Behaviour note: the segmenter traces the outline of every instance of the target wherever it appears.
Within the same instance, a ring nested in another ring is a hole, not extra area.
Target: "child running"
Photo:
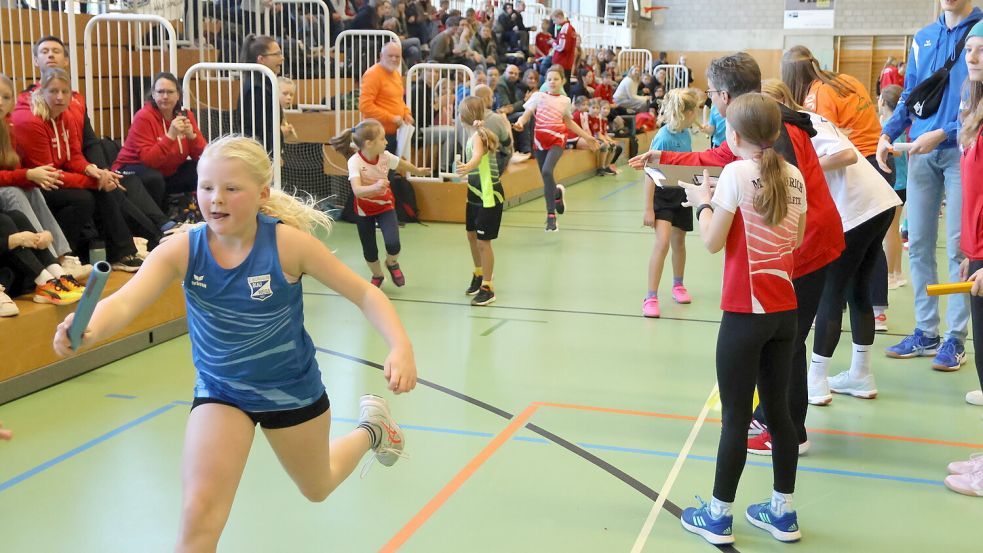
[[[496,298],[493,286],[494,255],[490,241],[497,238],[501,222],[504,202],[504,192],[500,179],[500,159],[508,159],[499,155],[500,140],[491,129],[485,127],[486,110],[484,101],[477,97],[468,97],[462,103],[460,109],[460,121],[471,135],[465,146],[465,156],[469,161],[458,165],[457,174],[466,175],[468,188],[465,221],[468,240],[475,269],[471,283],[465,294],[474,295],[471,305],[484,306],[494,302]]]
[[[357,219],[356,225],[363,252],[363,256],[372,274],[371,283],[380,288],[385,279],[379,260],[379,253],[376,241],[376,225],[381,230],[387,254],[385,263],[395,285],[399,287],[405,286],[405,277],[398,263],[398,256],[401,250],[398,221],[395,211],[395,199],[389,183],[389,171],[400,171],[420,174],[428,171],[396,156],[386,150],[387,142],[382,124],[375,119],[366,119],[355,127],[330,141],[330,145],[348,159],[349,178],[354,196],[354,202]]]
[[[787,162],[772,147],[779,138],[783,118],[777,103],[757,92],[736,97],[727,108],[727,144],[742,159],[724,167],[712,198],[708,186],[686,188],[687,200],[695,206],[701,236],[711,254],[725,249],[721,307],[723,312],[717,340],[716,371],[722,405],[722,431],[718,449],[712,502],[684,510],[680,519],[684,528],[715,544],[734,543],[732,506],[747,456],[746,443],[756,385],[766,410],[774,443],[773,457],[774,487],[771,500],[749,506],[746,511],[748,521],[781,541],[797,541],[801,536],[792,502],[797,466],[797,443],[786,400],[797,331],[797,301],[792,282],[793,251],[802,241],[805,229],[806,202],[803,175]]]
[[[545,81],[547,92],[536,91],[525,104],[523,114],[512,127],[520,133],[535,114],[534,143],[534,154],[542,174],[547,214],[545,232],[558,232],[556,213],[563,214],[565,210],[565,188],[555,182],[553,171],[563,152],[566,141],[566,130],[572,130],[578,137],[583,138],[591,151],[596,151],[599,147],[599,142],[572,120],[571,100],[563,94],[564,72],[562,67],[554,65],[547,72]]]
[[[200,158],[197,194],[208,224],[168,240],[152,251],[138,273],[117,292],[99,303],[83,336],[82,348],[114,335],[150,306],[173,281],[181,280],[185,292],[193,360],[197,370],[195,397],[188,420],[183,459],[183,506],[176,552],[214,551],[227,521],[258,423],[282,465],[307,500],[322,501],[349,476],[365,453],[372,449],[378,462],[390,467],[401,457],[405,439],[383,398],[371,395],[361,397],[359,425],[349,434],[329,441],[331,414],[312,340],[304,328],[301,275],[309,275],[357,305],[390,346],[383,373],[393,393],[409,392],[416,386],[416,372],[412,346],[392,305],[381,292],[356,276],[310,233],[318,226],[330,226],[330,220],[321,212],[271,187],[272,167],[263,146],[251,139],[232,136],[210,143]],[[69,315],[57,328],[53,347],[62,356],[73,355],[67,333],[74,315]]]
[[[691,304],[691,298],[683,283],[686,256],[685,243],[686,233],[693,230],[693,212],[691,207],[682,205],[686,199],[686,191],[677,187],[658,187],[651,178],[645,176],[645,210],[643,225],[655,228],[656,240],[649,262],[648,275],[648,292],[642,306],[643,317],[658,318],[661,314],[658,299],[658,289],[667,255],[671,247],[673,275],[672,297],[679,304]],[[659,119],[662,126],[651,143],[650,150],[685,152],[692,152],[690,129],[697,117],[699,108],[699,95],[694,89],[673,89],[667,95],[661,105]]]

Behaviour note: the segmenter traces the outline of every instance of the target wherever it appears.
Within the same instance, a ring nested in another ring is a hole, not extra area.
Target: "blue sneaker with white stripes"
[[[964,346],[957,339],[949,337],[945,340],[939,348],[932,364],[932,368],[939,371],[950,372],[959,370],[966,361],[966,355]]]
[[[891,358],[906,359],[920,356],[924,357],[936,355],[940,342],[940,337],[928,338],[921,329],[916,328],[912,335],[907,336],[899,343],[886,349],[886,355]]]
[[[731,544],[735,541],[732,530],[733,520],[733,515],[726,515],[716,519],[711,516],[709,504],[697,495],[697,499],[702,505],[698,508],[687,508],[683,510],[680,520],[683,527],[688,531],[699,535],[711,544],[718,545]]]
[[[797,514],[793,511],[777,517],[771,510],[771,501],[764,502],[750,505],[746,511],[746,518],[753,525],[770,533],[775,539],[785,542],[793,542],[801,539],[801,534],[797,522]]]

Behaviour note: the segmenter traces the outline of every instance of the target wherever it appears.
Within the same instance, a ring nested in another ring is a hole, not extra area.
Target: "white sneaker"
[[[142,260],[146,259],[148,252],[147,247],[148,243],[147,239],[140,237],[134,237],[134,244],[137,250],[136,256]]]
[[[521,163],[530,159],[531,155],[527,153],[518,152],[514,152],[511,157],[510,163]]]
[[[61,264],[63,271],[80,282],[84,282],[88,277],[92,270],[92,264],[81,264],[80,259],[74,256],[65,256]]]
[[[830,404],[833,399],[831,393],[828,379],[824,375],[820,378],[815,377],[810,374],[807,378],[808,394],[808,403],[812,405],[822,406]]]
[[[972,405],[979,406],[983,406],[983,391],[979,390],[975,390],[967,393],[965,397],[966,402]]]
[[[404,441],[404,436],[401,429],[392,417],[385,399],[375,395],[368,394],[362,396],[360,400],[360,413],[359,422],[371,426],[377,432],[378,440],[372,448],[375,452],[375,458],[384,466],[392,466],[403,455]]]
[[[0,284],[0,317],[11,317],[19,314],[19,309],[16,304],[5,292],[5,288]]]
[[[899,289],[900,285],[895,274],[888,274],[888,284],[887,286],[888,290],[894,290]]]
[[[811,448],[811,441],[807,440],[798,445],[798,455],[802,456],[808,453]]]
[[[973,453],[967,461],[959,461],[953,462],[948,465],[948,472],[953,475],[970,474],[977,472],[983,471],[983,453]]]
[[[748,437],[753,437],[759,435],[767,429],[765,425],[755,419],[752,419],[748,431]]]
[[[832,392],[841,394],[845,394],[864,399],[875,399],[878,393],[875,380],[871,373],[859,379],[850,378],[849,371],[844,371],[828,379],[829,387]]]
[[[983,497],[983,471],[979,471],[974,473],[954,475],[947,476],[944,481],[946,487],[958,493],[970,496]]]

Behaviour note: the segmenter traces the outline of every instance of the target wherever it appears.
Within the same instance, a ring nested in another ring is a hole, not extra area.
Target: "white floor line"
[[[631,553],[640,553],[645,546],[658,516],[663,511],[663,506],[699,432],[717,396],[719,386],[715,383],[681,450],[678,455],[662,487],[658,490],[659,496],[653,505],[651,510],[632,547]]]

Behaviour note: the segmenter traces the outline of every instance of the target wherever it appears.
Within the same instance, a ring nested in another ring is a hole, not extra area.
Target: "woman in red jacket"
[[[134,117],[122,148],[112,168],[125,173],[133,173],[140,177],[151,196],[161,208],[165,208],[166,194],[192,192],[197,188],[197,162],[206,144],[192,112],[182,109],[182,96],[180,84],[174,74],[163,72],[154,77],[149,99]]]
[[[137,256],[133,238],[120,209],[125,198],[114,192],[119,188],[119,174],[99,168],[85,159],[81,151],[80,125],[76,124],[68,110],[72,92],[68,73],[61,68],[44,68],[41,73],[40,85],[32,92],[30,105],[17,104],[12,119],[18,153],[25,168],[49,166],[60,171],[61,184],[43,192],[46,200],[74,251],[83,251],[79,246],[83,239],[83,228],[93,219],[83,220],[75,215],[74,206],[87,202],[95,204],[95,216],[101,236],[105,239],[108,259],[115,269],[130,272],[137,272],[142,262]]]

